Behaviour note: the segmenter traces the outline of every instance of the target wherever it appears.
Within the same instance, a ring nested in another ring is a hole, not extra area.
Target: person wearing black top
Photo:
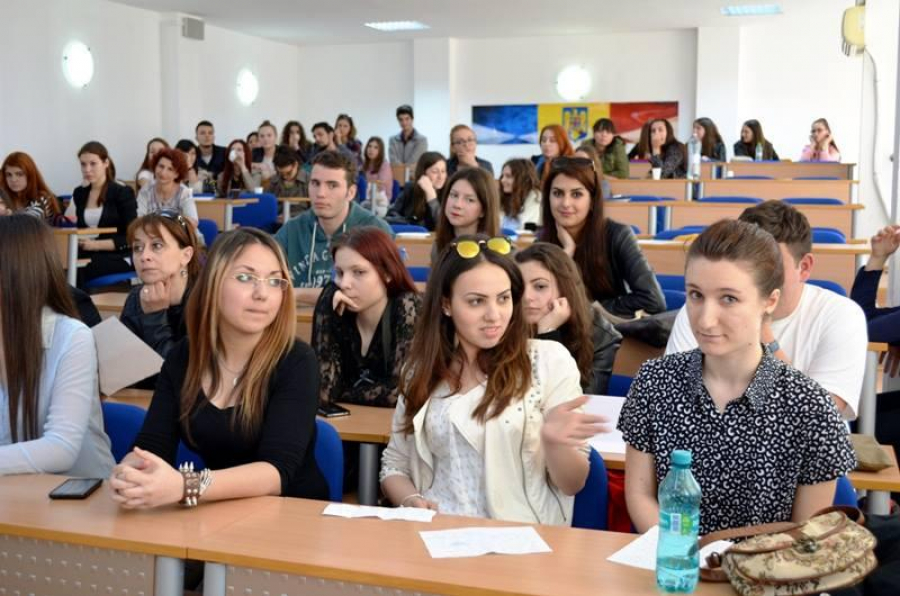
[[[610,313],[619,317],[632,318],[638,310],[653,314],[665,311],[665,303],[661,288],[646,258],[641,251],[629,226],[604,217],[600,175],[593,160],[586,158],[561,158],[554,160],[543,187],[542,219],[544,223],[539,240],[559,245],[577,263],[590,297]]]
[[[740,136],[740,140],[735,143],[733,148],[735,157],[748,157],[752,159],[756,159],[756,145],[762,145],[762,160],[767,161],[778,161],[779,157],[771,142],[767,141],[763,133],[760,122],[754,118],[745,122],[742,126]]]
[[[248,226],[219,235],[185,309],[188,337],[175,346],[165,360],[153,399],[133,449],[114,470],[109,481],[113,499],[125,508],[149,508],[183,502],[189,505],[207,501],[267,495],[327,499],[328,488],[314,457],[319,378],[317,361],[311,347],[295,338],[296,314],[294,301],[288,293],[290,278],[284,256],[271,236]],[[175,468],[179,439],[200,456],[208,466],[199,479]],[[195,488],[194,500],[184,500],[188,487]]]
[[[701,143],[701,159],[706,161],[723,162],[727,161],[726,147],[719,132],[715,123],[709,117],[701,117],[694,121],[692,129],[693,133]]]
[[[175,210],[163,210],[137,219],[129,226],[128,237],[132,250],[132,260],[142,284],[133,287],[129,293],[120,317],[121,322],[163,358],[167,356],[176,343],[185,337],[186,333],[183,317],[184,308],[191,286],[195,283],[200,270],[198,242],[193,226]],[[152,389],[155,385],[156,374],[136,386]]]
[[[415,172],[411,181],[406,184],[390,209],[387,218],[391,223],[403,223],[422,226],[431,231],[435,230],[437,223],[440,206],[440,194],[447,180],[447,163],[442,153],[429,151],[422,154],[416,164]]]
[[[84,145],[78,153],[82,175],[89,184],[75,188],[65,216],[75,220],[78,228],[99,227],[116,227],[116,233],[100,235],[97,239],[85,238],[79,240],[79,257],[90,259],[90,263],[78,271],[78,286],[82,288],[84,283],[101,276],[132,271],[132,266],[125,259],[128,253],[127,232],[128,225],[137,217],[137,205],[134,191],[129,187],[116,182],[114,165],[105,147],[100,142],[92,141]]]
[[[450,149],[449,154],[450,158],[447,163],[448,175],[452,176],[460,167],[478,167],[484,170],[494,177],[493,167],[490,161],[477,157],[477,138],[473,129],[463,124],[457,124],[450,131]]]
[[[396,404],[400,370],[406,360],[421,302],[418,292],[390,236],[378,228],[365,226],[351,229],[333,241],[331,251],[335,266],[335,279],[325,287],[316,305],[313,324],[312,345],[319,357],[322,381],[320,395],[321,403],[342,402],[391,407]]]
[[[215,145],[215,132],[213,124],[204,119],[195,126],[195,134],[198,147],[198,152],[195,164],[200,173],[205,172],[202,176],[205,182],[210,181],[214,182],[225,166],[227,158],[227,152],[224,146]]]

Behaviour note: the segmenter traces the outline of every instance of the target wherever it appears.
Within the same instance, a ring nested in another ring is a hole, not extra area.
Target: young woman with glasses
[[[327,486],[314,458],[319,373],[315,354],[309,346],[295,339],[295,303],[287,293],[290,277],[283,254],[271,236],[253,228],[242,228],[219,235],[188,301],[186,317],[188,338],[174,347],[166,359],[142,429],[132,450],[113,471],[110,481],[113,499],[125,508],[150,508],[181,502],[190,506],[202,501],[269,495],[327,499]],[[179,439],[204,459],[207,468],[201,472],[174,468]]]
[[[524,288],[521,274],[509,255],[511,247],[507,238],[478,235],[457,237],[439,256],[431,275],[409,357],[403,372],[391,439],[382,459],[381,487],[394,505],[428,508],[447,513],[523,522],[563,525],[571,524],[574,496],[584,485],[589,469],[587,439],[604,430],[602,417],[582,413],[580,409],[587,399],[582,396],[578,366],[564,347],[556,342],[529,339],[529,329],[521,305]]]
[[[473,129],[463,124],[458,124],[451,129],[450,136],[450,147],[449,154],[450,158],[447,163],[448,175],[453,175],[459,168],[481,168],[493,177],[494,173],[492,163],[476,156],[477,146],[477,138]]]
[[[610,220],[604,216],[600,179],[594,160],[583,158],[570,158],[560,157],[554,160],[543,187],[543,226],[540,240],[559,245],[578,265],[591,299],[598,302],[608,312],[619,317],[632,318],[639,309],[650,314],[665,311],[665,302],[659,285],[629,226]]]

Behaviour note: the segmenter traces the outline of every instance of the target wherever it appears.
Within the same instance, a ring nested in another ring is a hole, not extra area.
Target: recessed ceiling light
[[[427,25],[418,21],[389,21],[385,22],[372,22],[363,24],[367,27],[386,32],[407,31],[428,29],[431,28]]]
[[[728,16],[742,17],[747,16],[762,16],[782,14],[782,10],[779,4],[761,4],[757,5],[743,5],[725,6],[721,8],[721,14]]]

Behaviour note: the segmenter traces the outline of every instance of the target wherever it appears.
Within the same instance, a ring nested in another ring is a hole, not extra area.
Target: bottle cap
[[[671,461],[673,465],[684,467],[689,467],[692,462],[692,455],[691,451],[685,450],[673,450],[671,456]]]

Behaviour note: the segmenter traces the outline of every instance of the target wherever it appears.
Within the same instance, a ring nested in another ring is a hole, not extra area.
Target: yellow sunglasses
[[[476,257],[481,251],[481,247],[483,246],[495,253],[503,255],[508,255],[512,250],[512,244],[508,238],[502,236],[498,236],[485,240],[464,240],[452,243],[451,246],[455,247],[457,254],[463,258],[470,259]]]

